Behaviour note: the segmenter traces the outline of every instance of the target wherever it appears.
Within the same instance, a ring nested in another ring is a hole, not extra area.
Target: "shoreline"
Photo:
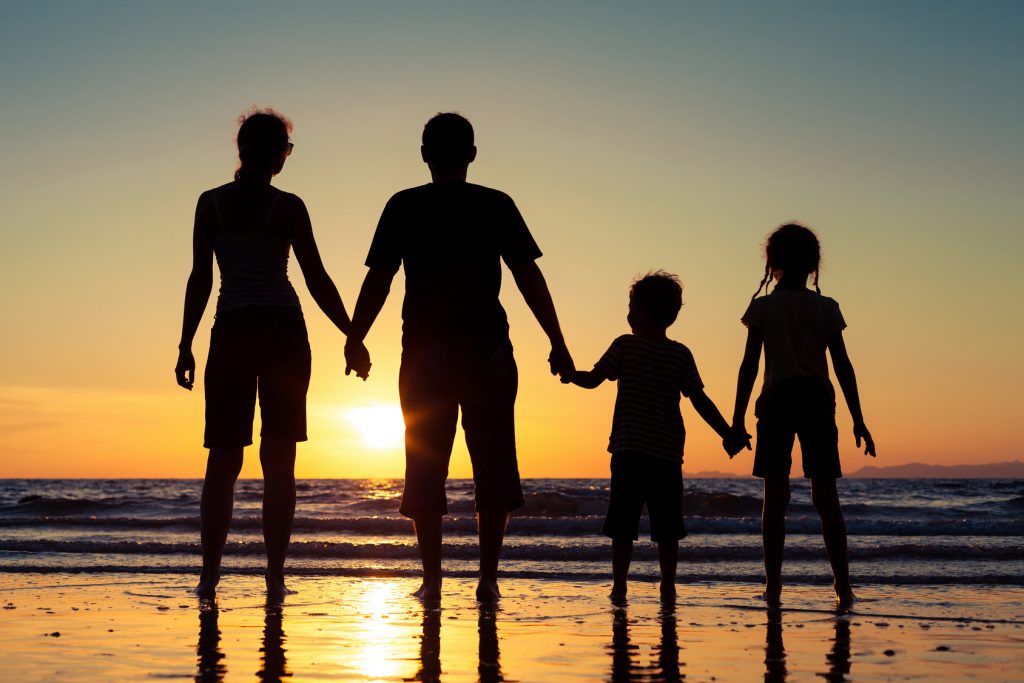
[[[268,681],[290,676],[298,680],[544,681],[645,680],[736,681],[842,680],[877,681],[916,677],[926,670],[930,681],[1009,681],[1019,677],[1019,648],[1024,639],[1024,588],[1009,586],[861,586],[855,612],[837,616],[832,608],[830,587],[786,586],[781,614],[770,615],[756,597],[761,586],[749,583],[682,583],[674,609],[662,608],[654,582],[632,581],[626,608],[616,608],[607,600],[608,581],[503,578],[503,596],[496,610],[482,609],[473,598],[474,579],[446,576],[440,609],[427,608],[408,594],[418,585],[415,577],[290,577],[288,586],[298,591],[279,606],[266,606],[259,577],[232,573],[224,576],[215,605],[205,605],[189,594],[195,576],[156,574],[52,574],[0,573],[4,609],[0,635],[9,648],[0,668],[5,680],[136,680],[149,677],[216,681],[253,675]]]

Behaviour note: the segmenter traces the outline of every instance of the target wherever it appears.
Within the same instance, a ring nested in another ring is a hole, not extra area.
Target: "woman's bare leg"
[[[213,599],[220,577],[220,567],[229,527],[232,519],[234,486],[241,468],[243,459],[243,448],[210,448],[201,499],[200,518],[203,569],[195,592],[200,598]]]
[[[295,440],[267,436],[261,438],[260,457],[264,479],[263,510],[262,526],[267,556],[266,584],[269,597],[279,598],[287,594],[284,578],[284,565],[288,550],[294,515],[296,495],[294,470],[296,450]]]

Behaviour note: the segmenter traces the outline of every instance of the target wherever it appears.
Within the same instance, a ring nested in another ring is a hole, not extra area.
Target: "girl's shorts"
[[[775,383],[757,402],[757,436],[753,474],[757,477],[788,477],[791,470],[794,441],[799,438],[804,478],[842,478],[838,447],[838,432],[835,420],[835,399],[831,385],[816,378],[796,378]]]

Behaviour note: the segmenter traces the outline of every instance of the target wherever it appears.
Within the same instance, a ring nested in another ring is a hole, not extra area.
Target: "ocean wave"
[[[1019,562],[1024,560],[1024,546],[986,546],[937,545],[932,543],[885,543],[854,547],[851,552],[858,561],[888,560],[968,561]],[[0,551],[31,553],[69,553],[99,555],[195,555],[200,553],[199,542],[40,540],[0,540]],[[417,547],[411,538],[408,542],[353,543],[349,542],[292,541],[288,554],[294,558],[363,559],[419,559]],[[549,562],[606,562],[610,560],[610,544],[599,542],[582,544],[553,544],[519,543],[507,545],[501,552],[504,559]],[[761,544],[724,545],[686,543],[680,548],[681,561],[756,561],[762,558]],[[447,543],[443,550],[445,558],[470,560],[480,556],[477,543]],[[265,552],[263,541],[235,541],[227,543],[226,554],[242,556],[262,556]],[[820,559],[823,551],[818,547],[791,544],[786,551],[787,560]],[[640,560],[657,559],[657,547],[643,542],[634,548],[634,558]]]

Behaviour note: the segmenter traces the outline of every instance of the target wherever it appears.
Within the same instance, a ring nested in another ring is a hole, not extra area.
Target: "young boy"
[[[653,541],[657,543],[661,575],[661,595],[663,600],[674,600],[678,541],[687,535],[681,509],[683,490],[681,467],[685,432],[679,406],[680,394],[688,398],[700,416],[723,438],[723,444],[730,457],[749,445],[749,437],[734,434],[716,406],[706,394],[689,348],[666,337],[666,329],[675,321],[682,305],[682,284],[676,276],[659,270],[635,280],[630,288],[628,320],[632,333],[616,338],[591,371],[576,371],[561,380],[591,390],[606,380],[619,381],[609,446],[611,454],[611,495],[603,533],[613,540],[613,588],[610,596],[616,603],[626,598],[626,581],[643,505],[647,504]]]

